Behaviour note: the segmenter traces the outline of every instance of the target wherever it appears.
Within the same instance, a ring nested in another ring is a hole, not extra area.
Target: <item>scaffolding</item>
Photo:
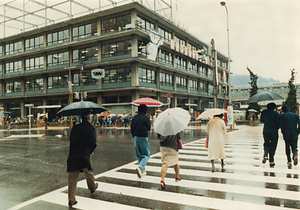
[[[39,28],[56,23],[101,11],[133,2],[137,2],[154,11],[164,17],[172,21],[172,0],[87,0],[88,4],[81,3],[84,1],[76,0],[2,0],[0,7],[0,32],[0,38],[4,38],[13,35]]]

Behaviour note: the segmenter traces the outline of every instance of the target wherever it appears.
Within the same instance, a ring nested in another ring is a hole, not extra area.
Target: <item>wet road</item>
[[[0,209],[7,209],[25,201],[62,187],[67,185],[66,161],[69,147],[68,135],[70,130],[36,130],[32,129],[30,133],[32,136],[30,138],[28,129],[13,129],[9,132],[4,130],[0,130]],[[134,149],[134,142],[129,129],[97,129],[98,140],[98,146],[93,156],[94,174],[98,174],[112,169],[136,160]],[[183,140],[183,144],[200,138],[206,133],[198,129],[184,131]],[[149,135],[151,154],[159,152],[159,143],[154,132],[152,130]],[[61,138],[54,136],[61,135]],[[40,137],[36,135],[44,135]]]
[[[135,173],[136,164],[133,146],[133,141],[128,131],[114,130],[98,130],[99,138],[98,147],[93,160],[96,176],[96,180],[99,184],[99,188],[92,196],[87,189],[85,180],[78,182],[77,196],[78,204],[74,207],[81,209],[226,209],[300,209],[300,166],[295,166],[291,169],[287,168],[282,136],[280,136],[275,157],[275,168],[270,168],[268,164],[261,164],[262,152],[262,127],[241,126],[237,131],[228,133],[225,149],[227,156],[225,170],[221,171],[220,162],[216,163],[217,172],[211,173],[211,165],[207,158],[207,150],[204,146],[205,140],[201,139],[205,134],[196,129],[187,130],[184,135],[184,148],[179,153],[180,172],[182,180],[178,182],[173,181],[175,176],[173,170],[169,169],[165,181],[167,185],[167,190],[160,190],[160,167],[161,169],[159,146],[154,133],[150,133],[151,157],[146,167],[147,175],[140,180]],[[21,204],[11,209],[67,209],[67,175],[65,171],[65,164],[68,148],[67,132],[61,131],[64,137],[60,139],[53,137],[58,131],[49,131],[47,137],[23,140],[1,140],[1,153],[4,147],[22,147],[27,148],[25,152],[21,150],[10,157],[17,156],[16,160],[24,160],[17,164],[27,176],[22,180],[12,179],[14,185],[11,189],[15,189],[20,199],[24,199],[24,195],[35,198]],[[34,149],[40,147],[41,151],[33,153]],[[1,179],[1,186],[9,183]],[[15,198],[4,195],[6,199]],[[25,156],[26,151],[32,155]],[[5,178],[11,178],[4,173]],[[41,191],[47,191],[46,195]],[[33,176],[32,180],[27,178]],[[30,172],[30,167],[34,168]],[[39,176],[38,172],[43,174]],[[22,146],[18,144],[22,142]],[[18,171],[18,175],[22,178]]]

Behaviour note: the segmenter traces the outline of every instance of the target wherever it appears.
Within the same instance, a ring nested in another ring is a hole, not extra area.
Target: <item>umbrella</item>
[[[143,98],[140,98],[131,102],[130,104],[135,106],[139,106],[140,104],[144,104],[148,107],[155,108],[159,108],[166,105],[163,104],[163,103],[155,99],[147,97]]]
[[[88,110],[92,113],[90,114],[97,114],[102,112],[107,111],[107,109],[100,105],[96,103],[89,101],[81,101],[79,102],[75,102],[70,104],[66,106],[57,113],[56,116],[65,116],[80,115],[84,110]]]
[[[12,115],[12,113],[8,111],[4,111],[5,116],[7,114]]]
[[[248,112],[257,112],[257,110],[253,109],[249,109]]]
[[[154,123],[154,130],[158,133],[164,136],[173,135],[174,135],[180,132],[186,128],[190,120],[190,116],[189,112],[181,108],[169,108],[164,111],[158,115],[158,116]]]
[[[251,103],[256,103],[262,101],[267,101],[280,100],[285,99],[279,95],[278,94],[264,91],[261,92],[256,94],[250,97],[250,99],[248,101],[249,105]]]
[[[218,108],[210,108],[212,109],[208,109],[203,112],[198,116],[196,120],[208,118],[212,118],[215,114],[216,115],[222,114],[227,112],[226,110]]]

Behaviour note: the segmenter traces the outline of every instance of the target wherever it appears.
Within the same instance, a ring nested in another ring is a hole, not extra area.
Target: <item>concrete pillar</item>
[[[25,103],[24,99],[21,99],[20,101],[21,115],[20,117],[23,118],[25,117]]]
[[[131,70],[132,76],[131,80],[132,78],[131,84],[132,82],[132,86],[139,86],[139,74],[138,65],[135,61],[135,64],[134,62],[132,66],[131,64]]]
[[[132,35],[131,40],[131,51],[132,57],[138,57],[138,40],[136,35]]]
[[[103,102],[102,98],[102,94],[101,93],[97,93],[97,102],[98,104],[102,104]]]
[[[48,85],[47,75],[44,75],[43,78],[43,94],[46,94],[47,93]]]

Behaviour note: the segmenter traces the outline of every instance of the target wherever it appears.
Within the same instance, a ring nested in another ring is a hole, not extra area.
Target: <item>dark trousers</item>
[[[294,157],[298,157],[298,152],[297,147],[298,139],[288,138],[290,139],[284,139],[285,141],[285,149],[288,162],[292,162],[291,158],[290,154],[291,156],[291,149],[293,154],[293,159]]]
[[[278,132],[273,132],[275,133],[265,133],[263,134],[264,140],[264,145],[263,143],[264,149],[264,157],[265,157],[269,158],[269,162],[274,162],[274,156],[276,151],[278,140]]]

